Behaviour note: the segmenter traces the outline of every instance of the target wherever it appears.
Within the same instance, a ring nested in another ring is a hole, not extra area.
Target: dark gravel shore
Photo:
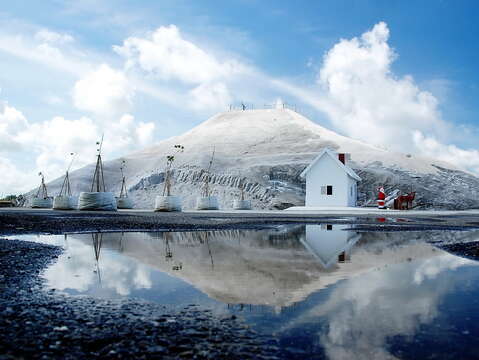
[[[0,239],[0,359],[81,359],[100,358],[104,359],[123,358],[174,359],[178,358],[197,359],[279,359],[279,351],[276,340],[255,333],[234,317],[219,318],[208,311],[200,310],[191,305],[178,312],[156,304],[131,300],[100,300],[87,297],[71,297],[42,289],[41,271],[63,251],[57,247],[22,241]]]
[[[458,230],[479,228],[479,213],[457,213],[444,215],[424,212],[419,215],[414,213],[410,215],[406,212],[391,212],[386,215],[382,214],[375,215],[367,214],[342,215],[314,214],[298,214],[293,211],[289,212],[234,212],[220,211],[161,213],[140,210],[111,212],[99,211],[73,211],[42,210],[22,208],[14,209],[0,209],[0,235],[39,233],[60,234],[68,232],[123,231],[176,231],[226,229],[259,229],[281,224],[315,224],[322,223],[339,224],[355,224],[356,230],[371,231],[381,231]]]

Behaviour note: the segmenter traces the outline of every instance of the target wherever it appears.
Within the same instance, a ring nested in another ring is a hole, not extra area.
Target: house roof
[[[310,171],[321,158],[326,155],[331,157],[336,164],[346,172],[349,176],[358,181],[361,181],[361,178],[348,166],[339,161],[337,154],[328,148],[324,148],[321,152],[303,171],[300,175],[301,178],[305,178],[306,174]]]

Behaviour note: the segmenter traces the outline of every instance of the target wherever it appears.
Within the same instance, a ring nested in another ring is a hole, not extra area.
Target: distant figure
[[[241,104],[242,106],[242,110],[245,111],[246,107],[247,106],[243,103]]]

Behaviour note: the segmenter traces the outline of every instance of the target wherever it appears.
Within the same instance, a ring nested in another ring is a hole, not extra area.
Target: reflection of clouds
[[[319,335],[320,341],[328,356],[333,359],[394,359],[392,355],[388,353],[386,346],[387,338],[398,335],[405,336],[413,336],[420,325],[430,323],[438,314],[438,304],[442,297],[451,290],[454,285],[452,279],[448,277],[447,273],[443,274],[441,281],[425,281],[436,279],[438,275],[447,270],[474,263],[470,261],[447,254],[429,259],[424,261],[394,266],[382,271],[374,271],[357,278],[342,283],[335,288],[326,302],[317,306],[292,325],[296,327],[298,323],[313,321],[320,316],[327,320],[328,326],[325,332]],[[418,276],[422,279],[419,283],[415,280]]]
[[[69,238],[68,247],[63,254],[61,254],[57,261],[45,271],[44,276],[47,280],[50,287],[60,290],[71,289],[83,292],[89,289],[92,283],[97,282],[97,275],[93,272],[96,264],[92,247],[86,246],[73,239]]]
[[[152,286],[152,282],[150,278],[150,271],[147,267],[143,266],[138,266],[136,273],[134,277],[134,285],[136,289],[144,288],[145,289],[150,289]]]
[[[428,259],[422,262],[418,267],[414,275],[414,282],[419,285],[426,279],[434,279],[441,271],[448,270],[454,270],[459,267],[464,265],[471,264],[471,261],[464,258],[444,256],[436,259]]]
[[[99,285],[100,277],[102,291],[109,290],[121,296],[129,295],[133,289],[151,288],[152,282],[150,278],[151,272],[148,267],[129,258],[119,255],[115,251],[102,247],[97,267],[91,234],[69,235],[65,244],[63,236],[45,235],[34,240],[65,247],[65,252],[61,254],[57,261],[45,271],[44,276],[48,282],[48,286],[60,290],[75,290],[81,292],[92,290]],[[110,236],[118,237],[122,234],[115,234]],[[95,271],[99,268],[100,274]]]

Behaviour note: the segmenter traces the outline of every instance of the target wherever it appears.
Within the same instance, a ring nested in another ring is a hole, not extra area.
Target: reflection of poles
[[[64,234],[64,239],[65,249],[68,250],[68,243],[67,234]]]
[[[96,263],[96,272],[98,276],[99,283],[101,286],[101,276],[99,262],[100,255],[102,243],[102,239],[103,235],[102,233],[94,233],[96,234],[92,234],[92,239],[94,252]]]
[[[171,233],[164,233],[165,245],[165,261],[171,261],[173,258],[173,254],[170,247],[170,239]],[[182,269],[182,264],[183,263],[179,262],[176,264],[172,265],[172,270],[174,271],[178,271]]]
[[[119,243],[119,252],[122,253],[124,248],[123,249],[123,244],[124,232],[122,232],[121,235]]]
[[[209,241],[208,232],[206,232],[205,237],[206,244],[207,246],[211,261],[211,266],[213,270],[214,268],[214,263],[212,253],[209,245]]]
[[[165,245],[165,261],[169,261],[171,260],[173,256],[172,252],[170,248],[169,240],[170,234],[168,233],[164,233]]]

